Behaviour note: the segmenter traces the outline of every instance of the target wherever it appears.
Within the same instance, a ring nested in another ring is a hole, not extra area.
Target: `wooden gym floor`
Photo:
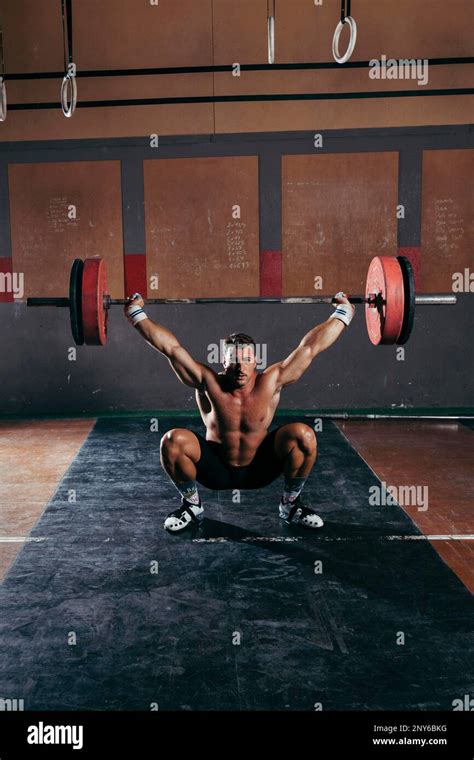
[[[162,530],[163,516],[177,506],[177,496],[159,465],[159,437],[176,424],[200,430],[197,418],[161,418],[159,433],[150,433],[149,416],[93,420],[5,421],[0,423],[0,507],[2,515],[0,557],[3,580],[0,590],[0,696],[24,699],[26,710],[148,710],[153,702],[161,709],[312,710],[317,702],[326,710],[362,709],[369,710],[452,710],[452,701],[472,692],[473,565],[472,516],[474,429],[455,422],[406,421],[326,422],[319,436],[319,459],[304,492],[327,522],[321,533],[288,527],[277,517],[280,481],[261,491],[241,491],[241,504],[232,502],[231,492],[203,492],[207,518],[198,531],[172,536]],[[369,489],[381,483],[428,486],[428,509],[398,505],[369,505]]]

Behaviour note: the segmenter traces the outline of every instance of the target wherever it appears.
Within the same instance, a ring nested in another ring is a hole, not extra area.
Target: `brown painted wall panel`
[[[462,96],[337,101],[311,101],[244,103],[218,103],[215,108],[215,129],[212,104],[172,105],[138,107],[77,109],[72,119],[65,119],[58,106],[58,111],[9,111],[7,121],[0,124],[0,141],[128,137],[153,134],[171,135],[276,131],[313,130],[317,130],[437,125],[464,124],[474,121],[474,98]]]
[[[148,136],[152,134],[171,134],[208,133],[213,131],[213,104],[164,105],[84,108],[79,105],[72,119],[65,119],[60,108],[60,79],[40,81],[31,80],[8,83],[9,102],[20,103],[48,102],[57,104],[57,110],[23,111],[9,111],[7,121],[0,124],[0,140],[35,140],[45,136],[51,139],[65,139],[95,137]],[[189,74],[180,76],[155,76],[82,79],[78,77],[78,102],[146,98],[208,97],[212,95],[213,81],[212,74]]]
[[[197,74],[141,76],[81,78],[79,73],[77,82],[78,102],[87,101],[101,101],[125,99],[151,98],[174,98],[194,96],[211,96],[213,89],[212,74]],[[62,78],[38,82],[34,80],[14,81],[8,84],[8,94],[13,103],[34,103],[38,101],[58,104],[58,109],[60,113],[60,89]],[[108,110],[118,119],[118,111],[125,111],[127,107],[114,107]],[[137,107],[137,111],[145,118],[146,111],[155,106]],[[192,111],[193,107],[188,105],[188,109]],[[94,115],[89,112],[89,118]]]
[[[235,96],[267,94],[291,94],[349,92],[364,92],[416,90],[418,85],[414,81],[404,80],[384,81],[369,79],[366,69],[346,70],[338,69],[318,72],[317,80],[313,72],[303,71],[281,71],[277,77],[275,71],[245,72],[238,78],[229,73],[216,73],[215,78],[215,96]],[[78,101],[104,101],[116,99],[206,97],[213,96],[213,83],[212,74],[199,73],[161,76],[96,77],[91,79],[78,77]],[[23,104],[40,102],[57,103],[59,108],[61,78],[43,81],[27,80],[7,82],[9,102]],[[474,75],[474,65],[457,67],[439,66],[431,70],[428,86],[423,88],[423,93],[432,89],[452,89],[470,86]],[[352,110],[358,103],[346,98],[346,107]],[[470,108],[473,99],[468,96],[462,96],[466,105]],[[323,99],[319,104],[319,108],[325,108],[331,104]],[[138,110],[144,114],[149,107],[137,106]],[[407,99],[402,101],[408,105],[413,101]],[[188,109],[194,108],[196,104],[189,104]],[[425,101],[417,100],[416,105]]]
[[[396,58],[465,56],[472,55],[472,35],[465,21],[472,15],[472,0],[430,0],[426,3],[415,0],[399,0],[395,7],[390,0],[359,0],[352,5],[352,15],[356,21],[358,29],[357,43],[352,60],[368,60],[385,55]],[[316,7],[313,0],[276,0],[276,61],[332,61],[332,42],[334,31],[339,20],[341,3],[337,2],[325,2]],[[341,37],[340,49],[344,51],[348,37],[344,31]]]
[[[397,255],[397,237],[396,208],[398,188],[398,157],[396,153],[347,154],[284,156],[282,165],[283,288],[285,295],[314,295],[314,277],[323,277],[323,288],[317,293],[330,295],[341,289],[353,294],[364,293],[366,271],[370,260],[375,255]]]
[[[1,17],[3,32],[3,39],[5,70],[7,74],[13,72],[57,71],[62,70],[64,65],[61,3],[54,0],[43,0],[39,3],[35,0],[4,0],[1,5]]]
[[[212,25],[210,0],[160,0],[159,6],[151,6],[149,2],[138,3],[134,0],[79,0],[73,0],[73,56],[78,68],[78,99],[83,100],[126,98],[171,97],[212,94],[213,74],[186,75],[159,77],[141,77],[81,79],[81,71],[95,69],[201,65],[212,65]],[[60,79],[15,81],[8,82],[8,99],[10,104],[28,102],[58,102],[58,111],[9,111],[7,122],[0,124],[0,141],[134,136],[138,135],[208,133],[213,131],[213,104],[85,109],[78,108],[72,119],[65,119],[59,107]],[[63,71],[63,45],[60,1],[8,0],[2,4],[6,72]]]
[[[135,0],[80,0],[73,2],[78,67],[85,69],[188,66],[212,64],[212,31],[211,0],[159,0],[158,5],[151,5],[149,0],[142,2]]]
[[[388,127],[463,124],[470,123],[474,116],[474,98],[461,96],[362,100],[274,102],[256,103],[216,103],[215,132],[220,133],[308,130],[319,131],[333,129],[380,128]]]
[[[428,4],[411,0],[401,0],[396,4],[396,14],[390,1],[359,0],[351,9],[358,26],[358,38],[352,60],[367,60],[385,55],[396,58],[465,56],[471,55],[472,47],[469,25],[465,22],[472,14],[471,0],[431,0]],[[275,13],[275,62],[324,61],[332,60],[332,38],[340,16],[340,2],[325,2],[316,7],[313,0],[276,0]],[[214,0],[215,61],[218,65],[239,62],[267,62],[267,0]],[[345,50],[348,35],[344,30],[339,49]]]
[[[423,152],[422,213],[422,245],[420,290],[426,292],[434,291],[447,292],[451,291],[453,282],[452,274],[473,266],[474,230],[474,201],[472,189],[474,173],[474,150],[432,150]]]
[[[213,132],[213,110],[211,104],[199,104],[195,105],[161,105],[138,108],[133,106],[123,107],[83,109],[78,108],[72,118],[68,119],[63,116],[60,107],[55,110],[9,112],[6,122],[0,124],[0,141],[39,140],[56,140],[98,138],[116,138],[134,136],[148,136],[152,134],[167,135],[204,134]]]
[[[198,0],[160,0],[157,6],[134,0],[73,0],[74,57],[79,69],[203,65],[212,63],[212,30],[214,26],[214,61],[218,64],[241,62],[265,62],[267,58],[267,0]],[[398,0],[395,15],[390,0],[376,3],[371,0],[360,0],[352,10],[358,25],[358,38],[353,60],[365,60],[385,54],[390,57],[430,57],[463,56],[471,54],[471,31],[467,21],[472,11],[472,0],[430,0],[429,4],[407,0]],[[6,71],[59,70],[63,65],[62,28],[60,3],[53,0],[4,0],[2,7]],[[339,18],[340,5],[326,2],[316,7],[313,0],[276,0],[276,60],[285,62],[331,60],[332,37]]]
[[[426,92],[430,90],[472,87],[474,76],[474,64],[456,66],[450,65],[434,66],[428,69],[427,85],[418,84],[416,79],[396,79],[392,80],[374,79],[370,77],[368,68],[352,69],[342,68],[323,70],[288,70],[245,71],[238,77],[226,72],[215,73],[215,95],[280,94],[328,93],[341,92],[369,92],[415,90]],[[357,101],[346,99],[347,110],[353,110],[357,105]],[[327,101],[322,101],[318,104],[319,108],[328,106]],[[470,96],[464,96],[466,103],[474,101]],[[414,100],[418,108],[420,101],[425,102],[423,98]],[[422,69],[419,73],[421,83],[423,73]],[[409,104],[408,98],[403,103]]]
[[[212,62],[212,35],[211,0],[160,0],[158,5],[151,5],[149,1],[124,0],[72,0],[73,26],[73,58],[79,70],[171,66],[208,65]],[[3,0],[2,7],[5,61],[9,72],[50,71],[63,70],[63,39],[61,5],[59,0]]]
[[[158,7],[133,0],[73,0],[74,58],[78,66],[79,100],[212,94],[213,74],[183,75],[164,77],[81,79],[81,70],[101,68],[175,66],[244,63],[267,63],[267,0],[160,0]],[[282,103],[256,103],[216,104],[214,125],[217,132],[314,129],[316,120],[319,129],[468,123],[474,119],[474,99],[471,95],[397,100],[355,100]],[[389,1],[360,0],[353,10],[358,24],[358,41],[352,60],[366,60],[383,54],[396,57],[442,57],[470,55],[470,31],[466,19],[470,16],[471,0],[431,0],[428,11],[423,3],[401,0],[394,15]],[[78,109],[72,120],[65,120],[60,111],[10,112],[7,121],[0,125],[0,140],[22,140],[112,137],[158,134],[198,134],[214,132],[213,104]],[[63,70],[63,58],[60,1],[8,0],[2,3],[6,72]],[[419,86],[412,80],[370,80],[367,71],[342,68],[327,71],[299,72],[243,72],[239,79],[226,74],[215,74],[215,94],[413,89]],[[331,40],[339,15],[339,6],[328,3],[315,7],[313,0],[276,0],[276,62],[332,61]],[[58,101],[60,80],[8,82],[9,103]],[[471,84],[473,65],[430,67],[428,88],[457,88]]]
[[[176,298],[251,295],[259,295],[258,183],[258,161],[256,157],[226,157],[162,160],[148,160],[144,162],[145,188],[145,216],[148,277],[159,274],[159,289],[155,294],[149,289],[149,296]],[[232,219],[232,207],[237,203],[241,208],[241,219]]]
[[[267,23],[267,0],[240,0],[236,2],[232,0],[215,0],[213,8],[214,47],[214,64],[219,65],[238,63],[267,63],[268,54]]]
[[[67,296],[68,292],[70,266],[75,257],[84,258],[100,254],[107,262],[110,294],[115,297],[123,297],[123,254],[120,165],[118,161],[92,162],[14,164],[9,166],[9,180],[11,215],[12,253],[14,270],[25,274],[25,296]],[[71,203],[77,207],[77,219],[69,220],[67,214]]]

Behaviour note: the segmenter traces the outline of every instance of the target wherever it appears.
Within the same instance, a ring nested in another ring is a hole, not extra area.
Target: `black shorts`
[[[196,466],[197,470],[196,480],[205,487],[214,490],[243,489],[258,489],[266,486],[276,479],[283,471],[283,459],[279,460],[276,455],[274,445],[275,436],[279,428],[275,428],[267,435],[259,446],[251,463],[246,466],[233,466],[225,463],[222,444],[213,441],[209,441],[199,434],[195,433],[201,447],[201,456]]]

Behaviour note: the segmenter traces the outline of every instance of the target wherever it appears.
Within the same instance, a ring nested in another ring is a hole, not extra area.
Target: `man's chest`
[[[209,393],[209,400],[218,419],[229,427],[242,430],[243,432],[257,429],[266,424],[275,411],[278,400],[268,387],[254,388],[250,394],[239,394],[227,393],[219,389]]]

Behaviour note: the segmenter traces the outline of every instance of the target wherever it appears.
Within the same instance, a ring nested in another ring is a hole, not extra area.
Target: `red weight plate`
[[[368,272],[366,286],[366,298],[376,297],[375,306],[366,304],[366,321],[369,338],[374,345],[385,344],[395,344],[401,332],[404,316],[405,299],[403,273],[399,262],[396,257],[375,257],[371,261]]]
[[[84,344],[89,345],[105,345],[107,337],[107,310],[105,306],[105,296],[107,292],[107,281],[105,263],[100,257],[85,259],[84,264],[82,282],[82,313]]]

